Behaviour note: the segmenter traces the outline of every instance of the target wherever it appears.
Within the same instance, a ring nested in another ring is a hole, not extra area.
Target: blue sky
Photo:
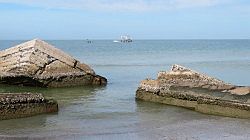
[[[0,0],[0,39],[30,39],[34,38],[49,39],[115,39],[124,34],[128,34],[137,39],[250,39],[250,0]]]

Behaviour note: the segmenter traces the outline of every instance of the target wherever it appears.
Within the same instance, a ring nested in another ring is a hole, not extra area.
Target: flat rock
[[[224,81],[217,79],[184,67],[179,65],[173,65],[170,71],[163,72],[159,72],[157,79],[147,79],[142,81],[136,92],[136,98],[139,99],[149,101],[162,103],[166,104],[179,106],[195,110],[201,112],[209,114],[221,115],[225,116],[246,118],[250,118],[250,102],[249,104],[250,96],[250,87],[239,86],[224,82]]]
[[[28,86],[53,87],[77,86],[84,85],[107,85],[107,79],[101,76],[95,74],[94,70],[87,65],[78,61],[69,55],[49,44],[43,41],[38,39],[32,40],[8,49],[0,51],[0,83],[7,84],[21,85]]]
[[[47,113],[57,112],[58,110],[58,105],[56,101],[52,99],[46,99],[42,94],[38,93],[0,93],[0,120],[13,119],[19,118],[28,117],[40,114]]]

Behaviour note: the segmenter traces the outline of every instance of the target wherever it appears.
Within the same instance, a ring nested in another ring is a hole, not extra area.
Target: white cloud
[[[151,11],[170,10],[183,8],[202,7],[212,6],[220,3],[225,0],[0,0],[0,2],[9,3],[21,4],[31,6],[39,7],[43,8],[62,9],[81,9],[88,10],[113,11]]]

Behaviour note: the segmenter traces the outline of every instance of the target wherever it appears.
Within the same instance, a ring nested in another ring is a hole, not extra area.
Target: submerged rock
[[[42,94],[36,93],[0,93],[0,120],[13,119],[19,118],[32,116],[44,113],[58,112],[58,105],[56,101],[52,99],[48,99],[44,98]]]
[[[159,72],[156,80],[148,79],[142,81],[136,92],[136,98],[142,100],[162,103],[166,104],[179,106],[195,110],[204,113],[210,114],[227,116],[234,117],[246,118],[250,118],[250,87],[245,87],[233,85],[197,72],[179,65],[173,65],[171,70],[167,72]]]
[[[97,85],[106,85],[107,79],[101,76],[95,74],[94,70],[87,65],[80,62],[62,51],[43,41],[38,39],[35,39],[5,50],[0,52],[0,83],[9,84],[29,86],[53,87],[75,86],[92,84]]]

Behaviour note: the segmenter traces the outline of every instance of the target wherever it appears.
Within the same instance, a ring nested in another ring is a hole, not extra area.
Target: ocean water
[[[194,111],[178,107],[135,100],[135,93],[140,81],[146,78],[156,78],[157,72],[169,70],[172,64],[179,64],[231,83],[239,85],[250,85],[250,40],[137,40],[129,44],[114,43],[110,40],[95,40],[90,45],[86,41],[76,40],[47,40],[52,44],[73,56],[79,60],[92,66],[97,73],[108,78],[108,85],[105,87],[95,87],[91,86],[67,88],[53,88],[49,89],[0,85],[0,92],[41,92],[47,97],[52,97],[59,102],[59,113],[46,114],[22,119],[0,121],[0,139],[89,139],[174,139],[192,139],[196,140],[219,139],[250,139],[250,120],[208,115],[199,113]],[[0,50],[19,44],[24,41],[2,41],[0,43]]]

